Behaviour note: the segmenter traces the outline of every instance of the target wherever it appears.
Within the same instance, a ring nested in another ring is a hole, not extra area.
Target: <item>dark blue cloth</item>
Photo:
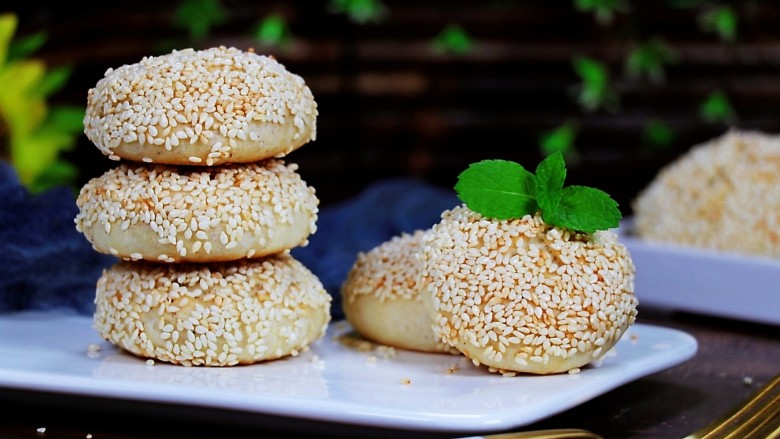
[[[0,162],[0,270],[0,313],[32,309],[40,310],[69,309],[81,314],[91,314],[94,310],[94,299],[96,283],[103,270],[117,261],[114,257],[96,252],[84,236],[76,230],[74,220],[78,211],[73,192],[65,186],[32,196],[19,182],[15,172],[6,162]],[[380,181],[369,186],[354,198],[337,204],[322,207],[318,215],[317,230],[310,238],[307,246],[295,248],[290,253],[316,274],[333,298],[332,313],[335,320],[343,317],[339,289],[359,252],[366,251],[400,233],[428,228],[438,221],[443,211],[456,205],[458,201],[454,191],[435,187],[415,179],[400,178]]]
[[[0,313],[32,309],[39,310],[66,309],[85,314],[93,312],[96,283],[103,269],[117,261],[113,257],[97,253],[83,235],[76,230],[74,220],[78,211],[73,191],[66,187],[60,187],[32,196],[20,183],[14,169],[7,162],[0,162],[0,271]]]

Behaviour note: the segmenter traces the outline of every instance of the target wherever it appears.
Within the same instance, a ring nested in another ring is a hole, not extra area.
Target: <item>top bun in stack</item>
[[[198,51],[187,49],[160,56],[143,58],[140,62],[108,70],[103,78],[88,93],[87,111],[84,121],[86,135],[102,153],[114,160],[124,159],[141,162],[180,165],[213,165],[255,162],[266,158],[283,156],[316,138],[317,105],[310,90],[301,77],[290,72],[274,58],[235,48],[217,47]]]

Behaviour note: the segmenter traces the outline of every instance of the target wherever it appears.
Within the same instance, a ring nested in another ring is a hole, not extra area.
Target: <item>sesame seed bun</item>
[[[418,230],[411,233],[402,233],[366,252],[359,253],[341,288],[342,306],[345,316],[355,331],[365,338],[375,342],[399,348],[427,352],[454,352],[451,348],[436,338],[432,328],[433,322],[422,301],[421,294],[426,291],[423,283],[422,266],[416,257],[421,248],[424,231]]]
[[[780,135],[771,135],[759,132],[731,130],[718,138],[693,146],[689,151],[661,169],[647,187],[640,192],[633,202],[634,233],[644,239],[718,250],[780,258],[780,163]]]
[[[308,142],[316,139],[317,105],[310,90],[301,77],[290,72],[273,57],[260,55],[253,52],[222,46],[198,51],[192,49],[176,50],[166,55],[145,57],[140,62],[109,70],[88,93],[87,106],[84,120],[85,134],[103,154],[114,160],[124,159],[141,162],[180,165],[217,165],[229,163],[248,163],[271,157],[282,157]]]
[[[615,231],[600,231],[593,234],[576,233],[544,224],[540,216],[526,216],[520,219],[498,221],[485,218],[462,205],[442,213],[442,218],[426,236],[421,257],[424,272],[430,276],[428,306],[434,320],[434,330],[444,342],[456,348],[478,365],[486,365],[491,372],[509,373],[552,374],[575,370],[605,355],[635,321],[637,301],[633,290],[635,269],[626,248],[618,242]]]
[[[83,186],[77,199],[78,213],[75,219],[76,228],[85,235],[97,251],[129,260],[143,260],[166,262],[217,262],[264,256],[308,244],[308,236],[315,232],[319,202],[312,187],[308,186],[298,173],[296,164],[285,164],[281,159],[267,159],[262,162],[214,167],[183,167],[137,164],[126,162],[91,180]]]
[[[138,356],[186,366],[228,366],[253,363],[295,355],[323,336],[330,319],[330,296],[313,273],[286,252],[264,258],[220,264],[163,264],[143,262],[120,262],[104,271],[97,284],[93,325],[102,337],[121,348]]]

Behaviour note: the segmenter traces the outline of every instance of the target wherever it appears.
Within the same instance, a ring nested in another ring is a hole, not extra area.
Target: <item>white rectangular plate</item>
[[[631,327],[618,344],[597,364],[584,367],[579,374],[503,377],[473,365],[465,357],[443,354],[428,354],[397,350],[393,351],[370,343],[367,351],[343,341],[344,337],[355,340],[352,330],[345,322],[331,323],[327,335],[298,356],[254,365],[217,368],[175,366],[158,362],[152,364],[123,352],[103,341],[91,327],[91,319],[84,316],[30,311],[0,315],[0,387],[243,411],[352,425],[424,431],[459,432],[494,431],[523,426],[566,410],[631,381],[681,363],[694,355],[697,349],[696,340],[688,334],[675,329],[638,324]],[[95,354],[89,346],[101,348]]]
[[[632,234],[633,223],[630,218],[623,221],[618,231],[620,241],[627,247],[636,268],[635,291],[640,308],[644,305],[770,324],[780,324],[780,260],[758,256],[743,255],[668,243],[653,242],[639,238]]]

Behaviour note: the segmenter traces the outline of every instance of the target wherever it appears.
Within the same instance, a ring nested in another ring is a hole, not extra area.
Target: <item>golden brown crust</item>
[[[424,271],[429,278],[428,308],[432,315],[435,331],[443,341],[459,350],[476,364],[485,364],[492,372],[509,373],[553,374],[575,370],[605,355],[635,320],[637,301],[633,291],[635,269],[626,248],[618,242],[614,231],[603,231],[590,235],[575,233],[546,225],[539,216],[526,216],[520,219],[499,221],[487,219],[461,205],[442,214],[442,220],[427,234],[421,255]]]
[[[77,229],[85,235],[97,251],[129,260],[143,260],[166,262],[217,262],[264,256],[307,244],[309,235],[315,232],[319,201],[313,188],[309,187],[297,172],[297,166],[277,159],[268,159],[257,163],[200,168],[124,163],[91,180],[83,186],[77,201],[79,212],[75,220]]]
[[[393,347],[434,353],[447,352],[451,353],[454,351],[435,337],[432,326],[432,321],[420,296],[425,290],[423,283],[422,266],[417,258],[421,245],[424,231],[419,230],[412,233],[402,233],[366,252],[360,252],[349,272],[341,290],[343,310],[346,318],[357,332],[367,339]]]
[[[230,366],[240,364],[250,364],[297,354],[324,335],[329,322],[331,297],[314,274],[288,254],[279,254],[265,258],[221,264],[158,264],[141,261],[119,263],[104,271],[97,284],[96,309],[93,319],[95,329],[107,340],[127,351],[141,357],[187,366]]]
[[[103,154],[114,160],[124,159],[149,163],[208,166],[232,163],[248,163],[272,157],[282,157],[316,138],[317,105],[310,90],[301,77],[290,72],[274,58],[230,47],[221,46],[198,51],[191,49],[177,50],[162,56],[146,57],[137,63],[108,70],[103,78],[88,92],[87,109],[84,121],[85,133]]]
[[[634,233],[639,237],[647,240],[721,251],[780,258],[780,189],[780,135],[771,135],[759,132],[732,130],[721,136],[693,147],[686,153],[664,167],[633,201]]]

